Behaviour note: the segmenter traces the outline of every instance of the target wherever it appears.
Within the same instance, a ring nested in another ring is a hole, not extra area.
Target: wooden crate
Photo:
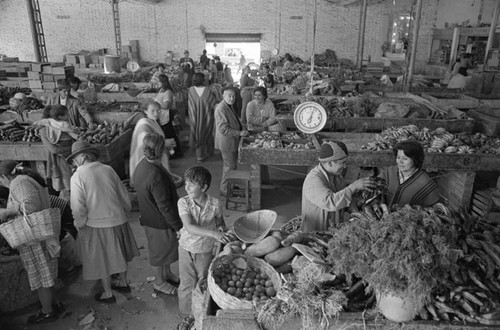
[[[474,118],[476,122],[475,126],[475,130],[483,133],[489,136],[500,136],[500,117],[496,117],[479,111],[471,110],[467,113],[473,118]]]
[[[468,96],[470,96],[475,98],[479,100],[479,105],[481,106],[485,106],[495,108],[500,108],[500,95],[496,95],[478,94],[472,94]]]
[[[451,105],[458,109],[473,109],[479,107],[479,100],[475,98],[459,93],[444,92],[434,93],[430,93],[424,92],[421,96],[429,101],[433,104],[439,107],[443,108]]]

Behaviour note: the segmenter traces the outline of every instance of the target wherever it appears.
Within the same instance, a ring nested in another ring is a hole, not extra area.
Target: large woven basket
[[[209,291],[213,299],[221,309],[253,309],[253,305],[252,301],[240,299],[225,292],[216,284],[213,275],[213,271],[223,268],[235,259],[240,257],[246,260],[247,264],[252,267],[258,269],[269,277],[272,282],[276,292],[279,292],[281,285],[281,278],[274,268],[262,259],[246,257],[245,255],[236,254],[232,255],[226,255],[220,256],[214,259],[210,266],[207,279]]]

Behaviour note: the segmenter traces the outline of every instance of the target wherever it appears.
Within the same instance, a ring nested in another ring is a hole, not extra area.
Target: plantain
[[[489,325],[491,325],[500,326],[500,320],[487,319],[485,318],[480,317],[476,317],[477,321],[482,324]]]
[[[439,309],[437,309],[437,313],[439,317],[442,320],[446,320],[444,321],[450,322],[450,318],[448,314],[445,312]]]
[[[442,302],[436,301],[435,300],[434,304],[438,310],[440,310],[446,313],[452,313],[454,312],[453,308],[452,308],[446,304]]]
[[[459,305],[470,315],[475,316],[476,314],[476,313],[473,307],[469,302],[464,299],[460,299],[458,302]]]
[[[466,255],[469,253],[469,246],[468,246],[466,241],[464,240],[460,240],[459,243],[462,250],[465,256]]]
[[[483,250],[493,259],[496,264],[499,269],[500,267],[500,258],[493,250],[488,243],[487,243],[483,241],[479,241],[480,244]]]
[[[490,291],[479,279],[475,273],[470,269],[469,270],[468,268],[467,273],[474,284],[475,284],[482,289],[488,291]]]
[[[488,279],[492,277],[493,277],[495,269],[495,262],[490,258],[488,254],[487,254],[481,250],[476,250],[475,253],[481,258],[485,265],[485,277]]]
[[[481,291],[477,291],[476,293],[475,291],[475,295],[479,297],[484,299],[488,299],[488,295]]]
[[[429,320],[430,315],[429,314],[429,313],[425,307],[421,309],[418,314],[421,319],[424,320]]]
[[[435,308],[433,304],[430,303],[426,305],[426,308],[427,310],[435,321],[439,321],[440,320],[437,313]]]
[[[473,294],[469,292],[465,291],[463,291],[462,294],[463,297],[467,300],[479,306],[483,306],[483,302],[480,300]]]
[[[468,245],[474,249],[480,249],[481,247],[480,243],[475,239],[469,236],[465,238]]]

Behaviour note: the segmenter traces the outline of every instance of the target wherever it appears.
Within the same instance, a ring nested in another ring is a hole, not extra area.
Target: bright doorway
[[[247,64],[252,62],[260,65],[260,61],[261,49],[260,42],[207,42],[206,45],[207,54],[210,59],[216,55],[221,58],[221,62],[228,65],[231,70],[233,78],[235,82],[239,81],[241,76],[241,72],[239,69],[240,57],[242,53],[244,56]]]

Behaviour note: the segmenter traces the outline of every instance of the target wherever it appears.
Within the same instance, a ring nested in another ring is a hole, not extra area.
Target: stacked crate
[[[47,93],[54,92],[56,85],[57,80],[65,79],[70,76],[73,76],[75,71],[73,66],[65,65],[62,63],[31,63],[31,71],[28,71],[29,86],[32,92],[39,93]]]
[[[27,71],[28,71],[30,67],[30,63],[26,62],[18,62],[4,61],[0,61],[0,77],[27,77]]]
[[[89,55],[84,55],[68,54],[64,56],[66,56],[66,60],[65,64],[68,66],[72,66],[76,69],[84,69],[88,68],[91,63],[91,56]]]
[[[139,63],[140,61],[139,45],[139,41],[137,40],[131,40],[129,41],[130,45],[128,46],[122,46],[122,52],[121,56],[130,60],[132,60]]]

